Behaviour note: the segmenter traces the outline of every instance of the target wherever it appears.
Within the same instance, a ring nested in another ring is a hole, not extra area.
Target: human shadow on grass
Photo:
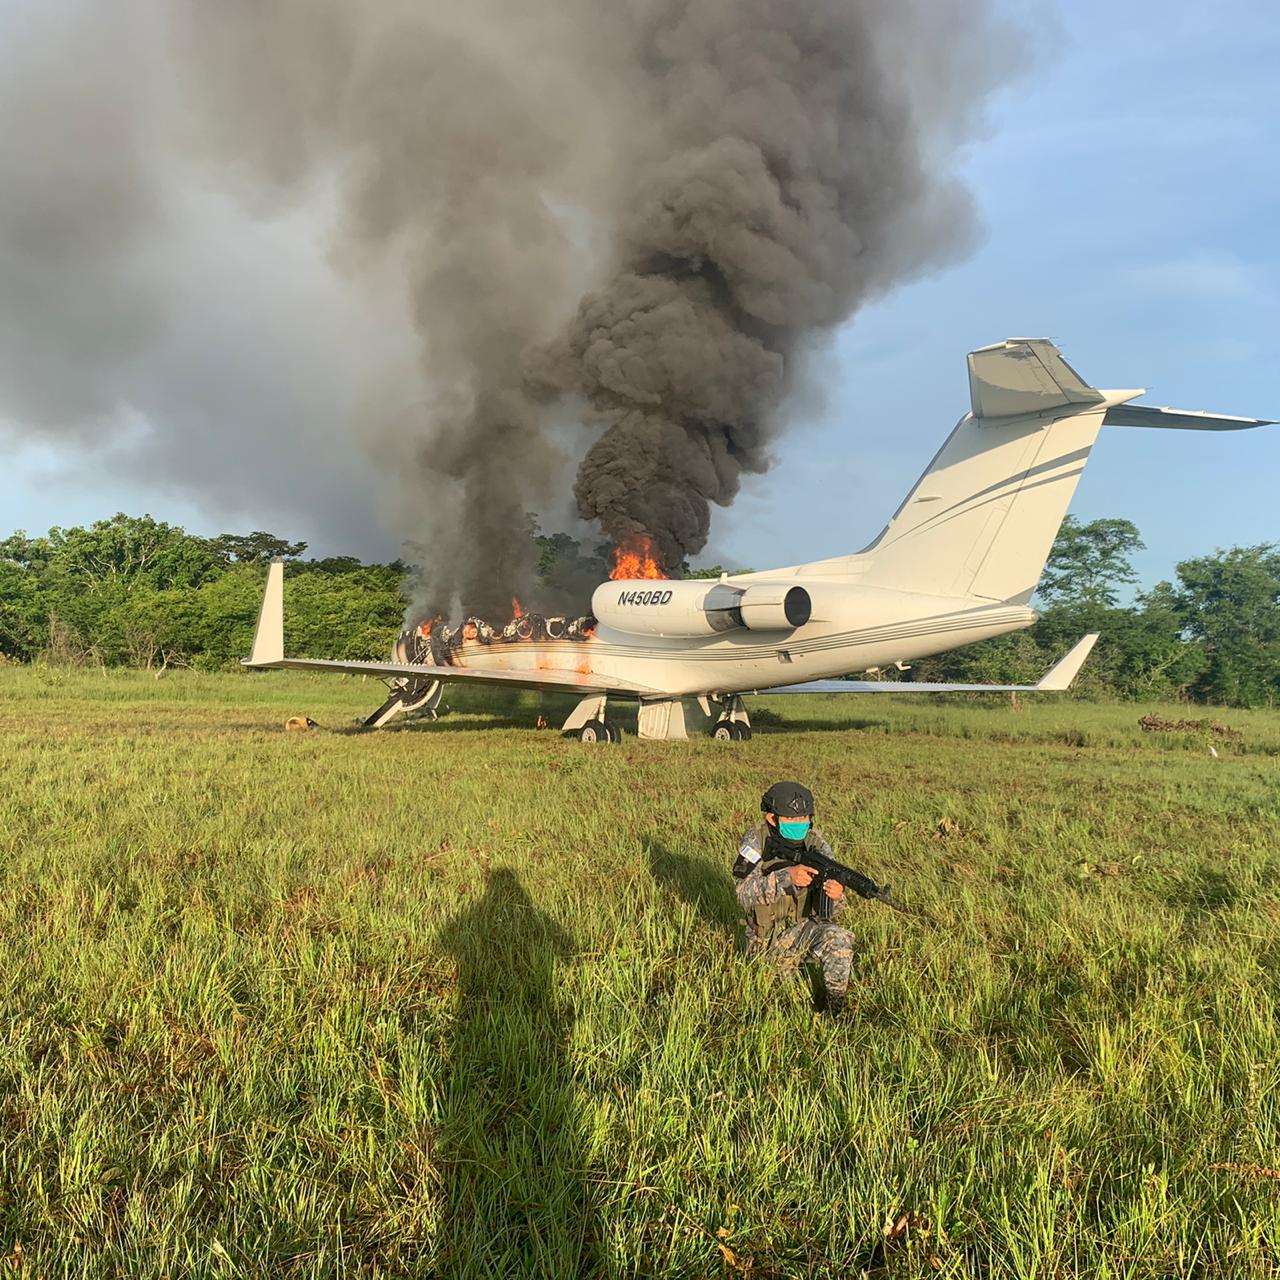
[[[719,867],[710,862],[673,852],[655,838],[649,836],[644,843],[652,876],[659,886],[685,900],[708,922],[722,928],[731,935],[735,934],[740,913],[733,887],[728,866]]]
[[[430,1275],[444,1277],[584,1276],[598,1274],[599,1230],[583,1171],[585,1164],[568,1049],[572,1019],[557,982],[557,969],[571,955],[571,939],[553,920],[535,907],[514,872],[500,868],[489,875],[483,894],[442,928],[438,940],[457,966],[458,1007],[443,1071],[440,1136],[436,1154],[442,1174],[443,1207]]]

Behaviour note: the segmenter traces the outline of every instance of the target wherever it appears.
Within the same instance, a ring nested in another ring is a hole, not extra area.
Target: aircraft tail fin
[[[1269,425],[1268,421],[1130,404],[1143,389],[1102,391],[1085,382],[1047,339],[1012,339],[968,354],[971,407],[876,542],[857,557],[860,582],[922,593],[1004,603],[1029,604],[1101,426],[1154,427],[1224,431]]]
[[[1047,339],[1014,339],[969,353],[971,407],[875,544],[865,552],[865,582],[931,594],[1026,604],[1030,600],[1108,409],[1142,394],[1140,390],[1102,392],[1085,383]]]

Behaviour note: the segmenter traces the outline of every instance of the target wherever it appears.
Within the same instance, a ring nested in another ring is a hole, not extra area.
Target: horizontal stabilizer
[[[1250,429],[1267,425],[1275,425],[1274,420],[1269,420],[1213,414],[1162,407],[1130,404],[1122,404],[1107,409],[1102,425],[1150,428],[1165,428],[1222,431]]]
[[[846,694],[877,693],[988,692],[1054,692],[1068,690],[1097,640],[1100,633],[1090,633],[1082,638],[1038,683],[1030,685],[941,683],[917,681],[878,681],[826,680],[754,690],[754,694]]]

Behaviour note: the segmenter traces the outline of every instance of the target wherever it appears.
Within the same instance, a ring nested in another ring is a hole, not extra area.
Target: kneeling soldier
[[[803,862],[806,849],[831,857],[830,845],[812,826],[814,807],[812,792],[797,782],[777,782],[762,797],[763,820],[744,834],[733,870],[736,881],[736,896],[744,912],[748,955],[767,953],[789,973],[810,962],[822,968],[826,1012],[837,1013],[844,1005],[853,953],[853,936],[835,922],[846,908],[843,885],[827,879],[819,892],[810,887],[817,872]]]

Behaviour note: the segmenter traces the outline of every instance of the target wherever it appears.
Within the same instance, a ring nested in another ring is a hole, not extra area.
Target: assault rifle
[[[932,924],[933,918],[921,910],[910,908],[893,896],[888,885],[880,885],[864,874],[846,866],[812,849],[806,849],[797,857],[797,865],[812,867],[817,872],[809,887],[819,892],[815,901],[815,914],[822,918],[829,917],[833,904],[822,890],[826,881],[836,881],[865,899],[879,901],[898,913],[922,919]]]

